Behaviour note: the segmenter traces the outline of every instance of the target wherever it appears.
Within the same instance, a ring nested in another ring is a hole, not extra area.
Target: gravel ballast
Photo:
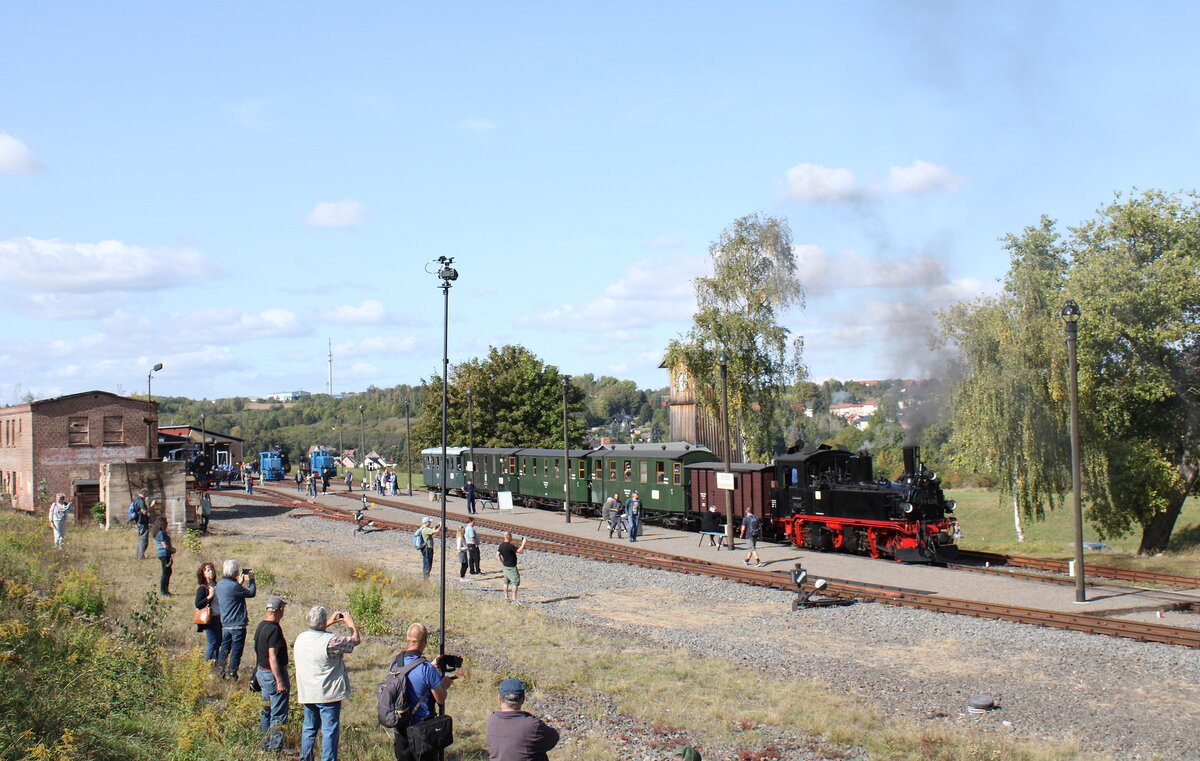
[[[1200,717],[1200,653],[1178,647],[874,604],[789,611],[794,594],[708,578],[533,552],[522,554],[522,600],[534,610],[583,625],[606,627],[636,638],[710,657],[716,648],[750,668],[817,682],[858,695],[884,714],[1030,739],[1073,739],[1080,747],[1122,759],[1195,759],[1195,728]],[[252,517],[238,510],[218,509],[216,528],[237,533],[326,546],[332,552],[362,552],[390,571],[415,572],[419,564],[415,552],[403,553],[408,537],[387,531],[355,535],[353,526],[314,517]],[[455,562],[450,577],[458,588],[498,599],[503,595],[499,580],[459,581]],[[783,738],[789,759],[828,758],[818,749],[802,749],[803,737]],[[550,702],[547,710],[565,723],[594,721]],[[994,698],[998,708],[981,713],[968,712],[967,705],[974,695]],[[601,728],[623,746],[637,727],[618,724]],[[483,570],[498,570],[491,546],[483,547]],[[845,758],[867,758],[852,749]]]

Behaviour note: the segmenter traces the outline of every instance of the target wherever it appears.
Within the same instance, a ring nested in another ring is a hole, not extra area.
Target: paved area
[[[1074,586],[958,571],[926,565],[872,559],[837,553],[824,553],[762,541],[757,545],[764,569],[786,574],[799,561],[813,578],[823,577],[899,587],[927,594],[1042,609],[1110,616],[1137,614],[1142,618],[1181,600],[1200,600],[1200,590],[1180,592],[1108,585],[1088,585],[1087,603],[1076,603]],[[645,524],[635,547],[735,566],[742,565],[747,553],[746,542],[736,538],[734,551],[709,546],[708,538],[693,532],[678,531]],[[630,543],[626,540],[609,539],[606,522],[575,515],[568,524],[563,513],[520,507],[504,511],[491,506],[479,509],[477,517],[512,524],[514,535],[519,536],[522,525],[597,540]],[[317,502],[349,510],[361,504],[361,492],[348,495],[340,490],[317,497]],[[447,497],[447,517],[452,529],[467,518],[465,498]],[[414,491],[413,496],[388,497],[390,501],[406,502],[423,509],[440,506],[426,493]],[[412,513],[379,505],[367,514],[393,520],[411,520]],[[309,499],[285,487],[272,487],[303,500]]]

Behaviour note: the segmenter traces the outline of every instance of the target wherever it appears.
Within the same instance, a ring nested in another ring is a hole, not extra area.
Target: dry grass
[[[907,723],[884,717],[861,700],[818,684],[751,671],[718,657],[706,658],[664,648],[631,645],[618,631],[608,636],[546,617],[532,610],[452,590],[447,590],[447,649],[473,654],[451,692],[449,711],[456,718],[456,740],[447,759],[486,759],[483,719],[495,708],[495,685],[504,677],[517,675],[531,684],[530,710],[537,713],[539,690],[567,699],[582,714],[602,718],[604,698],[647,726],[679,728],[700,745],[715,744],[747,749],[745,758],[771,758],[771,747],[787,734],[818,737],[832,743],[869,749],[874,759],[924,759],[956,761],[1080,759],[1088,757],[1067,746],[1021,745],[1003,738],[977,735],[938,725]],[[257,618],[268,594],[281,593],[292,602],[282,624],[290,641],[301,630],[303,612],[314,603],[345,610],[348,591],[367,577],[385,585],[384,613],[394,632],[402,632],[410,621],[423,621],[435,629],[438,617],[436,586],[394,568],[364,567],[350,556],[279,542],[216,536],[203,538],[200,554],[180,548],[167,611],[166,640],[176,651],[179,688],[235,699],[229,710],[245,711],[246,723],[258,722],[253,698],[234,695],[239,688],[208,677],[199,654],[204,640],[190,623],[196,568],[201,561],[237,557],[245,566],[271,569],[276,581],[251,604],[252,620]],[[158,584],[158,562],[131,560],[135,537],[127,530],[76,529],[70,534],[65,562],[78,567],[95,563],[105,583],[110,613],[131,610]],[[374,719],[374,688],[401,641],[396,634],[370,637],[346,660],[355,692],[343,712],[343,752],[345,757],[369,761],[391,759],[390,738]],[[587,734],[565,737],[555,758],[610,759],[619,757],[609,738]],[[290,747],[297,747],[300,713],[295,705],[287,731]]]

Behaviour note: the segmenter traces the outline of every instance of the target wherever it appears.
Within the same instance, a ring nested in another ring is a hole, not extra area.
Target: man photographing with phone
[[[318,730],[322,736],[322,761],[337,761],[340,735],[340,713],[342,702],[350,693],[349,679],[343,660],[345,654],[351,652],[362,641],[351,614],[344,611],[328,611],[324,606],[315,605],[306,614],[307,630],[298,635],[293,648],[296,675],[298,702],[303,706],[304,716],[301,736],[300,761],[313,761]],[[349,631],[350,635],[336,635],[326,630],[335,624],[343,624]]]

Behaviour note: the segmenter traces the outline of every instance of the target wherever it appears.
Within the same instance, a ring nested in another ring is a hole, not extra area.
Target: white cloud
[[[921,160],[917,160],[907,167],[893,167],[889,169],[887,178],[882,187],[884,192],[906,195],[916,195],[943,192],[952,192],[963,186],[963,180],[955,175],[945,167]]]
[[[228,104],[226,107],[230,122],[238,126],[259,131],[267,131],[271,125],[265,114],[266,108],[270,101],[266,98],[248,98]]]
[[[695,311],[694,293],[692,279],[702,273],[704,262],[702,257],[675,255],[635,263],[620,280],[604,288],[600,296],[586,303],[564,305],[542,313],[522,316],[515,321],[515,327],[560,331],[566,330],[608,333],[624,329],[645,327],[665,322],[687,322]]]
[[[883,181],[860,183],[851,169],[826,167],[818,164],[802,163],[786,171],[786,196],[792,199],[822,203],[855,201],[868,196],[893,195],[920,195],[952,192],[962,187],[964,181],[945,167],[918,159],[906,167],[894,166],[889,168]]]
[[[492,131],[498,128],[498,124],[491,120],[479,118],[467,118],[458,123],[458,128],[463,130],[482,133]]]
[[[35,173],[44,169],[44,165],[22,141],[6,133],[0,132],[0,174],[26,174]]]
[[[102,321],[102,325],[108,333],[125,341],[142,342],[167,341],[189,343],[223,345],[267,338],[294,337],[312,334],[312,328],[291,311],[275,308],[254,314],[233,308],[211,308],[185,313],[151,316],[120,311]]]
[[[152,291],[188,284],[220,275],[220,269],[199,253],[190,249],[150,248],[135,246],[112,240],[91,244],[21,237],[0,241],[0,283],[23,289],[65,293],[98,293],[108,291]]]
[[[380,301],[368,299],[357,306],[341,305],[320,314],[320,320],[327,322],[343,325],[377,325],[395,322],[395,318],[388,314],[384,306]]]
[[[411,337],[381,336],[376,336],[360,340],[334,344],[333,350],[335,362],[340,358],[373,357],[382,359],[397,354],[407,354],[417,347],[417,340]]]
[[[318,202],[304,217],[305,223],[311,226],[338,228],[353,226],[363,222],[367,216],[367,206],[356,200],[346,199],[338,202]]]
[[[831,168],[816,164],[803,163],[787,170],[786,174],[788,187],[787,196],[793,199],[821,202],[842,201],[857,198],[861,194],[855,187],[855,176],[851,170],[843,168]]]

